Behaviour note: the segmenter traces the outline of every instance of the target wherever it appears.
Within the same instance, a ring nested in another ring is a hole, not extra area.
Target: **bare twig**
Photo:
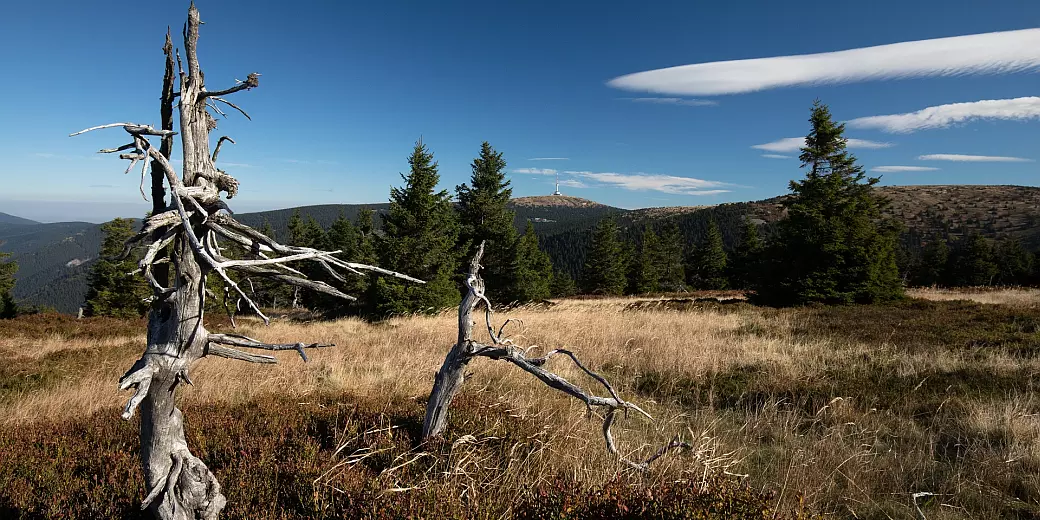
[[[221,97],[218,97],[214,95],[209,95],[209,97],[215,101],[221,102],[237,110],[244,116],[251,121],[251,117],[241,108],[235,104]],[[218,110],[222,115],[224,114]],[[215,104],[214,107],[216,109]]]
[[[218,140],[213,152],[211,160],[215,163],[222,146],[225,141],[229,142],[232,144],[237,144],[233,139],[227,136],[221,136]]]

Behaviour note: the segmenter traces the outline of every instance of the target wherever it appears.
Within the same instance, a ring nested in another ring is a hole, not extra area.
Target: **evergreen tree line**
[[[462,264],[485,242],[483,277],[488,297],[495,303],[525,302],[575,294],[610,295],[679,292],[694,289],[743,289],[754,302],[770,305],[831,304],[886,302],[902,298],[904,285],[975,285],[1036,283],[1037,259],[1013,239],[993,244],[976,234],[952,243],[935,239],[917,254],[897,245],[901,227],[884,212],[888,204],[873,188],[881,179],[868,177],[847,148],[843,124],[835,123],[827,106],[817,101],[810,112],[810,129],[799,158],[806,177],[789,182],[790,196],[783,199],[783,218],[769,225],[745,217],[737,230],[729,218],[725,229],[712,217],[679,217],[625,230],[610,213],[585,234],[563,233],[547,237],[550,249],[570,251],[581,267],[575,281],[573,264],[554,267],[529,222],[521,235],[514,226],[515,213],[506,207],[512,195],[502,155],[485,142],[473,162],[470,183],[456,186],[453,194],[436,188],[440,180],[436,160],[421,140],[414,146],[402,186],[391,188],[389,210],[381,215],[381,232],[374,231],[373,211],[361,211],[352,222],[343,215],[326,228],[295,213],[289,220],[289,244],[333,251],[344,260],[377,265],[425,280],[425,285],[379,276],[331,281],[318,267],[307,266],[306,275],[344,288],[350,294],[361,295],[360,303],[348,304],[325,296],[299,292],[262,279],[237,281],[263,305],[273,307],[303,306],[330,315],[355,314],[376,318],[436,311],[459,304]],[[92,314],[131,315],[145,312],[143,283],[115,279],[134,268],[133,261],[103,260],[93,266],[87,309]],[[129,222],[118,219],[106,225],[105,252],[114,254],[131,232]],[[222,287],[211,287],[216,302]],[[230,247],[228,255],[245,253]]]
[[[726,241],[733,245],[726,249],[718,224],[710,215],[706,224],[692,220],[692,224],[707,227],[696,241],[681,239],[674,220],[656,232],[645,226],[640,236],[624,241],[614,218],[603,219],[592,233],[581,276],[581,291],[591,294],[635,294],[683,289],[674,282],[684,280],[689,289],[746,289],[753,301],[770,305],[794,305],[816,302],[833,304],[885,302],[901,298],[904,285],[929,286],[1031,285],[1040,283],[1040,263],[1037,252],[1029,252],[1014,238],[993,242],[977,234],[951,242],[939,238],[914,251],[897,242],[901,227],[883,212],[889,203],[872,189],[881,179],[867,177],[854,156],[847,151],[843,125],[834,122],[827,106],[816,101],[810,115],[810,130],[799,158],[807,172],[804,179],[790,182],[791,196],[783,200],[784,216],[774,225],[762,226],[766,232],[761,237],[759,226],[745,216],[741,234]],[[675,276],[674,265],[686,274]]]
[[[270,307],[304,307],[331,316],[351,314],[374,318],[434,312],[457,305],[461,299],[462,265],[485,243],[482,275],[486,284],[486,293],[492,302],[503,304],[543,300],[555,294],[573,294],[573,282],[564,276],[556,277],[548,255],[542,251],[530,221],[522,234],[514,226],[515,213],[506,207],[512,195],[503,155],[485,141],[473,162],[470,183],[455,186],[454,197],[446,190],[437,190],[440,178],[434,155],[420,139],[408,159],[409,172],[401,175],[403,186],[391,188],[389,210],[381,215],[381,231],[375,232],[374,211],[361,210],[352,222],[342,214],[325,229],[312,218],[303,219],[297,210],[288,220],[288,244],[332,251],[342,260],[379,266],[424,280],[424,285],[376,275],[332,280],[319,266],[300,266],[306,276],[329,283],[360,299],[354,303],[291,288],[261,277],[234,279],[260,305]],[[136,258],[116,259],[124,241],[133,234],[130,219],[116,219],[104,225],[105,238],[101,258],[92,266],[85,310],[87,315],[138,316],[147,311],[149,291],[140,278],[125,276],[136,269]],[[207,304],[211,310],[225,308],[225,288],[209,276]],[[246,257],[248,253],[232,244],[223,244],[225,257]],[[260,230],[271,237],[272,228],[267,222]],[[234,307],[235,295],[226,300]]]
[[[742,287],[747,255],[743,246],[734,251],[726,252],[718,225],[712,220],[703,239],[696,243],[686,243],[675,221],[668,221],[655,227],[646,224],[637,234],[624,235],[615,217],[606,217],[593,230],[584,266],[579,277],[578,286],[582,294],[599,295],[613,295],[682,292],[693,289],[722,289]],[[757,227],[748,220],[743,241],[753,249],[759,247]]]
[[[1029,252],[1016,238],[989,240],[976,232],[959,239],[937,237],[919,249],[900,248],[898,260],[900,271],[908,285],[953,287],[964,286],[1019,286],[1040,285],[1040,251]]]
[[[880,302],[902,297],[902,285],[896,265],[895,244],[898,228],[882,212],[886,203],[871,189],[880,179],[867,177],[847,148],[843,125],[834,122],[827,107],[816,101],[810,115],[810,128],[799,158],[807,172],[805,179],[790,182],[791,196],[783,199],[785,214],[765,241],[761,240],[753,221],[745,220],[743,237],[731,253],[726,251],[717,222],[711,221],[699,244],[687,250],[685,280],[692,288],[709,289],[741,288],[749,290],[749,296],[754,302],[770,305],[795,305],[817,302],[833,304]],[[606,220],[595,229],[582,277],[584,291],[619,295],[627,288],[631,293],[653,286],[651,251],[660,238],[646,231],[638,259],[624,253],[625,248],[617,242],[616,224]],[[622,273],[626,257],[631,266],[628,283]]]

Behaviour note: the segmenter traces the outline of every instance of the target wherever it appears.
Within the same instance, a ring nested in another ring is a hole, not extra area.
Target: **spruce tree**
[[[469,186],[463,184],[456,187],[460,228],[460,243],[467,247],[466,258],[472,257],[481,242],[485,240],[485,250],[482,265],[481,275],[485,282],[485,293],[491,301],[525,300],[522,294],[528,289],[519,286],[531,280],[521,280],[512,271],[515,256],[519,254],[516,230],[513,223],[514,212],[506,208],[513,192],[505,175],[506,164],[501,153],[496,151],[486,140],[481,146],[480,154],[471,164],[471,178]],[[532,273],[524,273],[525,278]]]
[[[12,254],[0,252],[0,319],[8,319],[16,316],[18,310],[12,294],[15,283],[14,275],[18,267],[15,261],[7,260]]]
[[[721,233],[716,222],[713,218],[709,223],[707,233],[693,256],[693,264],[691,268],[691,285],[701,290],[719,290],[728,288],[727,270],[728,256],[725,250]]]
[[[686,289],[686,280],[683,249],[683,239],[679,227],[673,220],[663,225],[656,237],[656,247],[650,249],[653,259],[653,263],[657,278],[657,290],[667,292],[680,292]]]
[[[880,178],[866,178],[863,169],[848,151],[843,125],[834,122],[827,106],[816,100],[811,112],[811,128],[800,156],[801,163],[808,171],[804,180],[790,182],[791,195],[783,202],[788,214],[778,224],[778,230],[766,256],[769,261],[752,297],[755,301],[771,305],[793,305],[814,302],[837,303],[864,303],[888,301],[902,297],[903,291],[895,260],[896,225],[881,215],[886,202],[875,193],[873,187]]]
[[[431,313],[457,304],[461,297],[456,278],[459,265],[457,246],[459,231],[457,216],[448,192],[435,189],[439,182],[438,165],[433,160],[433,155],[420,140],[416,144],[408,160],[410,167],[408,175],[402,175],[405,186],[391,188],[389,213],[382,215],[384,234],[376,240],[376,248],[383,267],[424,280],[425,284],[406,283],[392,278],[376,278],[371,293],[375,317],[422,312]]]
[[[312,215],[302,219],[299,209],[294,209],[287,226],[289,235],[288,245],[327,250],[327,239],[325,231]],[[293,309],[302,306],[315,311],[328,311],[327,305],[338,305],[327,296],[293,286],[288,301]],[[319,266],[309,262],[300,270],[309,278],[328,282],[324,270]]]
[[[619,229],[613,215],[601,220],[593,232],[592,241],[587,256],[581,280],[581,289],[585,294],[616,295],[623,295],[627,282],[626,276],[627,260],[624,246],[619,237]]]
[[[314,218],[313,216],[308,216],[307,220],[302,219],[299,209],[295,209],[288,222],[289,244],[294,246],[315,248],[319,246],[324,239],[324,231]]]
[[[573,278],[567,272],[559,270],[554,270],[550,285],[550,295],[554,298],[560,298],[572,296],[577,294],[577,286]]]
[[[950,260],[951,268],[951,279],[952,285],[963,286],[984,286],[992,284],[999,272],[998,267],[994,259],[993,251],[988,241],[980,234],[976,232],[956,244]]]
[[[551,294],[550,288],[553,276],[553,267],[548,255],[539,248],[538,239],[532,223],[528,222],[524,233],[517,242],[512,270],[514,279],[513,299],[518,302],[540,301],[549,298]]]
[[[913,281],[915,285],[927,286],[948,285],[948,279],[950,250],[946,240],[937,237],[936,239],[926,245],[922,253],[921,262]]]
[[[149,305],[146,300],[152,293],[141,277],[129,275],[138,268],[135,259],[131,256],[121,260],[117,258],[123,252],[125,242],[134,235],[132,218],[117,218],[102,225],[103,239],[100,256],[92,265],[89,274],[84,314],[88,316],[105,316],[127,318],[136,318],[144,315]]]
[[[240,285],[243,289],[247,290],[251,298],[261,306],[273,308],[281,308],[291,303],[296,288],[265,277],[254,276],[256,277],[245,277]],[[274,238],[273,229],[266,216],[260,231],[265,236]]]
[[[341,213],[325,232],[325,241],[326,250],[333,251],[341,251],[334,256],[347,261],[356,262],[357,253],[356,249],[358,242],[355,229],[354,224]]]
[[[657,257],[661,250],[661,245],[657,236],[651,228],[645,228],[638,253],[634,255],[630,280],[629,294],[648,294],[660,291]]]
[[[758,233],[758,225],[749,218],[745,218],[739,243],[735,249],[730,267],[731,271],[730,281],[733,288],[740,289],[748,289],[754,286],[758,272],[764,245]]]
[[[1027,285],[1032,275],[1033,269],[1033,256],[1023,247],[1018,239],[1012,238],[1007,238],[1000,241],[994,249],[995,262],[997,266],[998,272],[995,282],[999,285]]]
[[[316,245],[316,248],[327,251],[340,251],[334,255],[340,259],[346,261],[356,262],[356,256],[357,238],[353,223],[341,213],[334,222],[321,234],[321,238]],[[304,300],[309,309],[321,312],[325,317],[343,316],[355,307],[343,299],[324,294],[308,292]],[[346,290],[348,294],[357,294],[364,291],[365,286],[357,276],[346,277],[343,282],[333,279],[323,268],[315,270],[313,266],[307,265],[307,274],[312,278]]]
[[[355,262],[369,264],[374,264],[377,259],[375,248],[373,240],[374,234],[373,211],[368,208],[362,208],[356,216],[354,225],[356,242],[354,248]]]

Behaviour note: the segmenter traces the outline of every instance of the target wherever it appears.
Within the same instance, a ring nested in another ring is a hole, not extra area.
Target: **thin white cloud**
[[[241,168],[251,168],[252,166],[253,165],[243,163],[227,162],[219,162],[219,166],[224,167],[222,166],[227,166]]]
[[[561,187],[582,188],[586,188],[589,186],[579,181],[571,179],[560,180],[559,184]]]
[[[920,160],[953,161],[958,162],[1034,162],[1034,160],[1026,158],[1003,156],[990,156],[974,155],[952,154],[928,154],[917,157]]]
[[[794,158],[793,156],[778,154],[762,154],[762,157],[766,158],[775,159],[790,159]]]
[[[911,172],[936,171],[940,169],[935,167],[913,166],[880,166],[869,169],[873,172],[886,173]]]
[[[673,105],[696,106],[716,106],[720,103],[714,100],[692,99],[672,97],[640,97],[638,98],[621,98],[640,103],[663,104]]]
[[[639,173],[635,174],[624,174],[611,172],[565,171],[563,173],[577,176],[602,185],[614,186],[633,191],[657,191],[665,193],[680,195],[713,195],[730,192],[730,190],[718,189],[729,185],[724,183],[693,178],[668,175]]]
[[[534,157],[536,158],[531,158],[527,160],[533,161],[537,161],[558,160],[570,160],[569,158],[565,157]]]
[[[791,138],[784,138],[768,143],[753,145],[752,148],[771,152],[777,152],[782,153],[799,151],[805,144],[805,137],[793,137]],[[846,140],[848,149],[873,149],[888,148],[894,146],[892,143],[851,138]]]
[[[689,96],[737,94],[784,87],[850,83],[873,80],[977,74],[996,74],[1035,70],[1040,68],[1040,28],[913,41],[823,53],[701,63],[647,71],[617,77],[607,82],[609,86],[625,90]]]
[[[545,168],[546,169],[538,168],[518,168],[512,170],[511,169],[512,173],[524,174],[545,175],[553,175],[557,173],[557,170]]]
[[[909,133],[925,129],[944,128],[959,123],[983,119],[1014,120],[1040,119],[1040,97],[1021,97],[1012,99],[984,100],[974,102],[956,103],[930,107],[914,112],[899,114],[864,117],[847,121],[848,126],[856,128],[877,129],[891,133]]]

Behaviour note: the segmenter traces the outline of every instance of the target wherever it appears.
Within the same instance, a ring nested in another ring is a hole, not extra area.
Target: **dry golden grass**
[[[516,344],[540,348],[567,347],[614,382],[622,393],[642,405],[657,419],[652,423],[632,417],[615,426],[621,448],[642,458],[679,431],[698,444],[698,453],[665,457],[654,469],[653,480],[698,479],[707,464],[732,474],[758,489],[778,491],[780,504],[793,505],[801,494],[815,510],[844,517],[910,517],[910,493],[925,491],[940,494],[924,508],[930,518],[984,518],[1016,511],[1040,512],[1040,403],[1033,385],[1040,368],[1036,354],[1021,353],[1040,344],[1035,330],[1013,330],[1014,346],[979,349],[942,335],[942,326],[923,339],[914,336],[907,319],[882,308],[772,310],[742,304],[639,308],[635,299],[565,300],[552,307],[517,308],[505,314],[524,323],[507,331]],[[321,395],[347,395],[368,401],[425,400],[436,372],[457,333],[454,313],[435,316],[402,318],[375,325],[354,319],[302,324],[278,320],[268,327],[244,319],[241,332],[270,342],[326,341],[338,346],[309,353],[312,362],[304,365],[295,353],[279,353],[280,365],[253,365],[221,359],[204,359],[193,370],[194,387],[181,391],[181,406],[246,403],[272,395],[288,396],[302,403]],[[581,482],[602,483],[618,473],[618,467],[604,449],[598,421],[586,419],[584,405],[549,389],[507,363],[480,359],[472,364],[464,391],[480,407],[509,411],[505,419],[545,424],[539,435],[545,450],[481,486],[513,491],[549,469],[566,472]],[[8,337],[0,342],[2,362],[39,363],[64,352],[72,357],[93,356],[56,383],[0,397],[0,421],[10,427],[110,410],[114,422],[127,396],[117,391],[115,380],[137,359],[143,337],[105,338],[94,342],[50,336],[34,340],[38,353],[17,353],[29,338]],[[930,322],[981,311],[976,308],[929,304],[897,311]],[[594,391],[601,390],[563,359],[551,362],[552,369]],[[1028,300],[1006,291],[978,295],[1006,303]],[[927,290],[914,293],[928,299],[947,299],[941,291]],[[471,431],[471,442],[479,444],[490,438],[486,431]],[[467,475],[467,466],[481,461],[461,459],[453,470]],[[365,448],[352,445],[342,455],[359,457]]]
[[[961,288],[948,289],[934,288],[913,288],[908,291],[908,295],[915,298],[937,301],[962,300],[968,300],[986,304],[994,304],[1027,307],[1040,307],[1040,289],[1032,288],[981,288],[973,290]]]

